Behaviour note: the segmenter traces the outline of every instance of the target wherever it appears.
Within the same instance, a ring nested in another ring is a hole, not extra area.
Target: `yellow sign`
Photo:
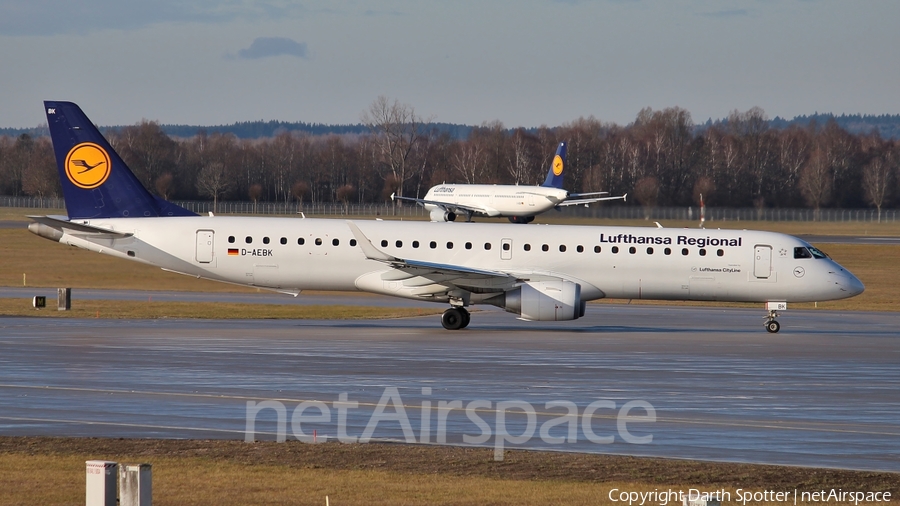
[[[111,163],[109,155],[103,148],[96,144],[88,142],[84,142],[77,145],[71,149],[66,158],[65,167],[67,177],[76,186],[83,189],[93,189],[103,184],[109,176],[111,169]]]
[[[563,173],[564,165],[562,158],[558,155],[556,155],[553,160],[552,166],[553,172],[555,176],[559,176]]]

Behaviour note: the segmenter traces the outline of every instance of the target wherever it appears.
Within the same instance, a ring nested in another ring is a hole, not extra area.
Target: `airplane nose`
[[[862,293],[865,289],[863,283],[854,275],[848,272],[846,274],[847,276],[846,289],[854,296]]]

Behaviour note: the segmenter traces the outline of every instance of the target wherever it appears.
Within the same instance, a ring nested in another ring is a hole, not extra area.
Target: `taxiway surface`
[[[522,322],[500,311],[473,312],[472,325],[464,331],[443,331],[436,316],[380,321],[201,320],[115,320],[0,317],[0,434],[164,438],[245,438],[249,402],[284,406],[287,437],[314,432],[321,438],[364,436],[375,419],[372,438],[437,442],[443,430],[448,444],[491,434],[481,445],[494,446],[497,434],[534,434],[524,442],[504,446],[574,451],[900,471],[900,314],[789,310],[781,319],[782,332],[774,336],[762,330],[763,310],[589,305],[587,317],[570,323]],[[275,439],[276,409],[263,409],[255,418],[256,439]],[[616,418],[628,402],[637,407],[629,414],[646,419],[648,405],[655,411],[656,422],[627,421],[624,435]],[[515,404],[498,417],[498,402],[522,401],[536,408],[533,422]],[[320,401],[329,417],[310,421],[323,410],[314,407],[296,414],[302,401]],[[626,437],[650,437],[653,441],[633,445]],[[565,419],[566,406],[575,406],[577,418]],[[585,408],[597,400],[595,413],[585,416]],[[553,442],[550,437],[571,438],[570,442]]]

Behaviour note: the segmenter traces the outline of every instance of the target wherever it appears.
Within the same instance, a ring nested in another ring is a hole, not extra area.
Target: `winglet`
[[[385,262],[391,262],[398,261],[398,259],[383,252],[376,248],[364,233],[359,228],[354,222],[348,220],[347,223],[367,259],[375,260]]]

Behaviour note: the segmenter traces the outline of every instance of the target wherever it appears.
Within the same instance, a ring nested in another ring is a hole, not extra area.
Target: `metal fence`
[[[420,206],[410,206],[396,207],[389,204],[375,204],[305,203],[300,206],[296,203],[250,202],[219,202],[215,208],[212,201],[173,201],[178,205],[199,214],[215,213],[222,214],[296,215],[302,212],[308,216],[368,216],[427,217],[428,213]],[[725,208],[714,207],[705,209],[706,222],[725,221],[813,221],[836,222],[896,222],[900,216],[900,209],[882,210],[881,215],[874,209],[800,209],[754,208]],[[700,213],[698,207],[655,207],[594,205],[590,207],[574,206],[562,208],[560,216],[604,219],[633,220],[666,220],[699,221]],[[47,198],[0,196],[0,207],[15,208],[64,209],[65,204],[62,198]]]

